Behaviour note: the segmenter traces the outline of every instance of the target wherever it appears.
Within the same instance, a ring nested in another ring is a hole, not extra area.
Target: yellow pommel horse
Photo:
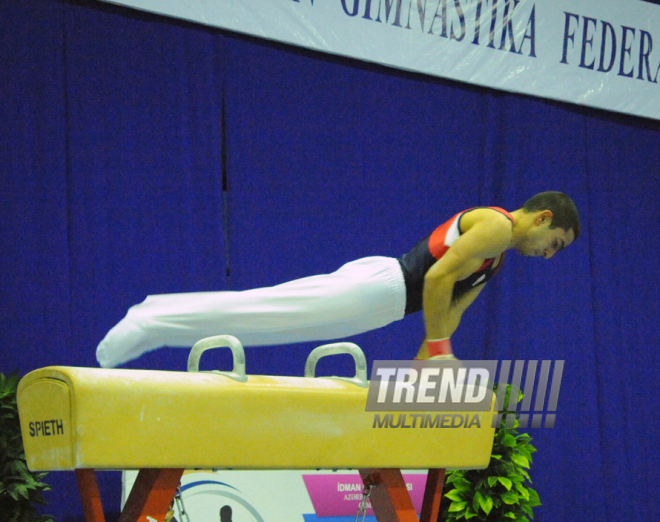
[[[365,411],[368,388],[366,362],[362,351],[351,342],[320,346],[309,354],[304,377],[246,376],[243,346],[232,336],[218,336],[199,341],[191,351],[186,372],[59,367],[47,367],[31,372],[20,381],[17,398],[27,465],[33,471],[76,470],[86,522],[105,522],[94,470],[140,470],[119,521],[163,521],[175,493],[184,469],[202,468],[263,469],[358,469],[366,486],[373,486],[370,500],[378,522],[412,522],[418,519],[399,469],[429,469],[421,520],[427,522],[437,519],[445,469],[483,468],[488,465],[493,443],[492,412],[479,412],[481,428],[441,429],[374,429],[374,414]],[[356,361],[355,378],[314,377],[316,364],[321,357],[337,353],[350,353]],[[233,351],[234,367],[231,372],[199,372],[199,358],[206,349],[228,346]]]

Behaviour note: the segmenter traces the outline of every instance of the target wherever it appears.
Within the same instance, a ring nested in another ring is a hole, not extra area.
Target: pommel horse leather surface
[[[20,381],[17,398],[27,462],[30,470],[176,468],[301,469],[320,468],[482,468],[488,465],[493,442],[492,412],[478,412],[481,428],[374,428],[374,413],[365,411],[367,389],[339,379],[268,376],[250,376],[242,383],[216,373],[105,369],[52,366],[33,371]]]

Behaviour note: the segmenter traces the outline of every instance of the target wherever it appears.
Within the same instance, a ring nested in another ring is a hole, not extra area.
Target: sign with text
[[[660,4],[644,0],[111,0],[117,4],[320,51],[506,91],[520,93],[651,118],[660,119],[660,47],[652,43],[660,41]]]
[[[512,427],[516,418],[521,428],[554,428],[557,408],[565,361],[538,360],[455,360],[376,360],[373,364],[365,412],[384,412],[374,414],[373,428],[441,429],[482,427],[478,416],[475,412],[493,411],[498,412],[493,419],[493,427],[499,428],[504,420],[505,427]],[[498,384],[497,393],[493,401],[494,383]],[[512,390],[507,397],[508,384]]]

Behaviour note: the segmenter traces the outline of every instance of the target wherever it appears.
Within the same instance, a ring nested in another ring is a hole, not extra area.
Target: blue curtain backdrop
[[[106,331],[147,294],[263,286],[335,269],[345,262],[366,255],[399,256],[453,213],[474,205],[498,205],[514,211],[533,193],[554,188],[572,194],[583,215],[583,236],[550,262],[509,254],[504,268],[466,315],[453,343],[460,358],[566,360],[555,429],[529,430],[538,449],[531,473],[544,505],[536,510],[536,520],[655,520],[660,508],[655,482],[658,466],[658,320],[658,194],[660,123],[473,87],[323,55],[90,1],[8,0],[0,4],[0,116],[1,372],[19,369],[22,374],[49,364],[95,366],[94,348]],[[384,329],[354,338],[370,360],[412,358],[423,335],[421,318],[413,316]],[[247,350],[249,373],[301,375],[310,344]],[[61,520],[83,520],[73,473],[51,473],[48,511]],[[126,367],[183,371],[188,352],[166,348],[144,356]],[[118,511],[120,488],[118,473],[101,473],[102,494],[107,507]],[[320,372],[350,373],[350,360],[322,362]],[[229,358],[209,356],[209,366],[229,364]]]

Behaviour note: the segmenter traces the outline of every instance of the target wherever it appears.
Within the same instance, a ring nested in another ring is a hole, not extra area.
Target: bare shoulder
[[[513,228],[511,220],[500,211],[489,208],[478,208],[467,212],[461,217],[461,230],[463,234],[477,235],[488,237],[488,243],[495,249],[504,251],[512,239],[513,235]]]
[[[465,212],[461,218],[461,231],[465,233],[477,224],[481,228],[488,229],[494,232],[500,231],[512,233],[512,222],[506,215],[499,211],[491,208],[476,208]]]

